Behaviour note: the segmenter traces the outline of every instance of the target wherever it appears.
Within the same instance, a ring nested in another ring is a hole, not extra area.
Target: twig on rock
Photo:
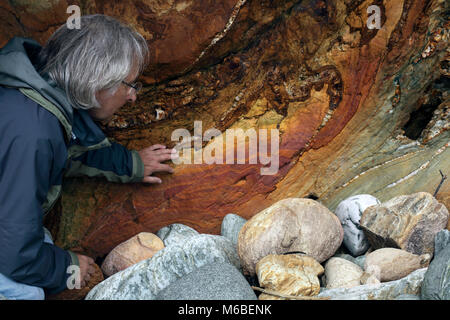
[[[329,297],[324,297],[304,296],[294,296],[282,294],[281,293],[269,290],[254,286],[251,286],[252,289],[267,294],[284,298],[288,299],[301,300],[328,300],[331,298]]]
[[[443,174],[441,170],[439,170],[440,173],[442,178],[441,179],[441,180],[436,190],[433,195],[435,198],[444,181],[445,180],[447,179],[447,176]]]
[[[306,253],[301,251],[292,251],[283,253],[281,254],[285,255],[296,254],[301,254],[306,255]]]

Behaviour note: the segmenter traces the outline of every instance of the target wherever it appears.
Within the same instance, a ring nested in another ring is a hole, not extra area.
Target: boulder
[[[379,270],[379,280],[382,282],[397,280],[402,278],[414,271],[428,266],[431,257],[428,253],[420,256],[413,254],[404,250],[393,248],[383,248],[374,251],[367,255],[365,262],[365,270],[371,269],[375,269]]]
[[[257,297],[243,275],[232,264],[219,262],[202,266],[172,283],[156,296],[156,300],[257,300]]]
[[[348,288],[360,285],[360,279],[364,271],[357,265],[345,259],[336,257],[332,257],[326,262],[325,267],[326,288]]]
[[[374,249],[389,247],[399,248],[418,255],[427,253],[433,256],[435,234],[446,227],[449,215],[447,208],[436,200],[430,193],[424,192],[419,192],[414,194],[399,196],[381,204],[369,207],[364,211],[360,221],[362,227]]]
[[[435,241],[435,249],[434,253],[435,257],[439,252],[444,249],[448,246],[450,246],[450,231],[445,229],[440,231],[436,234]]]
[[[138,262],[152,257],[155,253],[164,248],[164,245],[161,239],[152,233],[142,232],[115,247],[106,257],[101,266],[102,271],[106,276],[110,276],[135,264]]]
[[[159,230],[156,234],[159,238],[161,238],[165,246],[167,246],[176,243],[183,243],[187,241],[194,236],[200,234],[196,230],[188,226],[179,223],[175,223],[164,227]]]
[[[425,278],[422,285],[421,296],[422,300],[450,300],[450,245],[449,245],[437,253],[437,254],[431,262],[429,267],[425,275]]]
[[[270,254],[280,254],[290,252],[302,252],[312,257],[320,263],[332,256],[342,243],[343,235],[343,230],[339,220],[333,213],[320,203],[311,199],[287,198],[276,203],[257,214],[247,221],[240,231],[238,239],[238,252],[243,268],[244,273],[252,275],[255,273],[255,265],[262,258]]]
[[[157,294],[162,290],[178,279],[198,268],[211,263],[220,262],[226,262],[231,264],[240,269],[239,259],[232,243],[227,239],[221,236],[201,234],[192,237],[187,241],[183,243],[174,243],[157,252],[152,258],[144,260],[128,268],[113,275],[93,288],[86,297],[87,300],[154,300]]]
[[[353,196],[348,198],[339,203],[334,212],[340,220],[343,227],[344,233],[343,243],[351,253],[354,256],[358,256],[366,252],[369,248],[370,244],[360,226],[360,222],[361,216],[365,209],[370,206],[380,204],[380,201],[376,198],[367,194]]]
[[[256,266],[256,272],[260,286],[268,290],[277,292],[285,295],[296,296],[313,296],[318,294],[320,290],[320,284],[318,276],[324,273],[324,269],[314,258],[304,255],[290,254],[288,255],[270,255],[266,256],[259,261]],[[278,297],[266,294],[261,294],[258,299],[262,300],[279,299]]]
[[[415,271],[403,278],[399,280],[381,283],[379,284],[370,284],[362,285],[350,288],[337,288],[331,289],[323,288],[317,297],[327,297],[333,300],[393,300],[402,295],[407,294],[417,295],[420,294],[421,287],[427,267]]]
[[[221,235],[227,238],[234,244],[237,246],[238,240],[238,236],[240,231],[243,226],[247,221],[247,220],[243,218],[238,215],[232,213],[228,213],[224,218],[222,222],[221,229]]]

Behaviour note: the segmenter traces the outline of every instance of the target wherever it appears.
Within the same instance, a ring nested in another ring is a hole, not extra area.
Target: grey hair
[[[41,74],[48,73],[49,77],[55,81],[59,87],[65,91],[70,102],[74,108],[87,109],[100,107],[95,95],[99,90],[109,90],[108,93],[113,94],[121,83],[132,71],[133,67],[137,67],[138,75],[142,73],[148,62],[149,51],[146,40],[136,31],[113,18],[105,15],[96,14],[81,16],[81,29],[69,29],[66,24],[60,27],[50,38],[40,53],[41,66],[39,70]]]

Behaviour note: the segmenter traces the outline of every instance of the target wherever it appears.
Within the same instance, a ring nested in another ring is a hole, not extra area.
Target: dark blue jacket
[[[121,145],[108,140],[86,111],[73,109],[68,101],[64,92],[46,76],[41,76],[36,70],[38,53],[41,48],[38,43],[30,39],[14,38],[0,50],[0,245],[0,273],[18,282],[44,288],[48,294],[57,293],[67,288],[67,280],[70,275],[66,270],[70,265],[79,263],[72,252],[44,242],[43,216],[49,211],[60,195],[63,177],[85,175],[92,177],[104,177],[111,182],[137,182],[143,179],[143,164],[136,150],[128,150]]]

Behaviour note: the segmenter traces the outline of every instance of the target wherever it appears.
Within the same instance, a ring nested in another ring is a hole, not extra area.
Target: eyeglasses
[[[123,81],[122,82],[122,83],[134,89],[137,95],[139,93],[143,86],[141,82],[136,82],[131,84],[127,82]]]

